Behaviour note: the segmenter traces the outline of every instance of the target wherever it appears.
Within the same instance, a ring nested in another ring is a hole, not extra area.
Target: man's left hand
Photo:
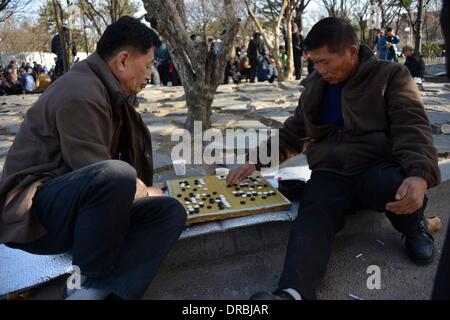
[[[395,197],[397,201],[388,203],[386,205],[386,210],[401,215],[407,215],[412,214],[422,207],[425,195],[428,188],[428,184],[426,180],[420,177],[407,177],[403,182],[399,188],[397,192]]]

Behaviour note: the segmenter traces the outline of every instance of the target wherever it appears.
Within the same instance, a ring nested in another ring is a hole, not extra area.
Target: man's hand
[[[135,199],[143,198],[148,196],[147,186],[145,185],[143,181],[138,178],[136,180],[136,188]]]
[[[423,206],[424,197],[428,187],[427,181],[420,177],[407,177],[403,182],[399,188],[397,192],[395,197],[397,201],[386,204],[386,210],[401,215],[407,215],[411,214],[415,212]]]
[[[253,174],[253,173],[256,169],[256,166],[252,164],[244,164],[246,165],[241,165],[234,169],[228,174],[226,182],[227,182],[227,185],[231,185],[236,184],[240,182],[244,179]]]
[[[147,187],[148,195],[149,196],[155,197],[156,196],[164,196],[164,193],[160,186],[153,186],[151,187]]]
[[[164,184],[155,184],[155,185],[151,187],[147,187],[141,180],[137,178],[136,180],[137,184],[136,189],[135,199],[137,199],[150,196],[164,196],[164,191],[162,190],[166,187],[165,186]]]

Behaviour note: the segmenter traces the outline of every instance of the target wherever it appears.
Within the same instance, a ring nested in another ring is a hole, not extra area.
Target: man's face
[[[148,50],[146,54],[142,54],[137,52],[127,52],[127,54],[120,53],[118,62],[120,66],[116,75],[123,89],[130,95],[136,95],[147,85],[151,78],[151,69],[154,58],[154,49],[153,47]]]
[[[405,50],[404,52],[404,56],[407,58],[411,57],[413,55],[413,51],[409,50]]]
[[[17,82],[17,75],[14,73],[9,73],[8,76],[8,80],[13,83]]]
[[[324,80],[331,84],[338,84],[347,80],[350,76],[352,72],[356,67],[358,63],[358,50],[354,47],[348,47],[341,53],[331,53],[326,45],[322,47],[317,49],[314,49],[309,52],[310,58],[315,64],[317,72],[322,76]]]

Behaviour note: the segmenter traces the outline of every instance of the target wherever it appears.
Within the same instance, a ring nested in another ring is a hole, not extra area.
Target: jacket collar
[[[327,83],[317,71],[301,82],[305,88],[302,94],[307,102],[304,105],[304,110],[310,119],[316,119],[321,110],[320,108]],[[361,77],[365,77],[367,72],[379,61],[367,45],[361,45],[359,52],[359,61],[357,66],[350,76],[343,90],[351,89],[352,83],[358,83],[361,81]]]
[[[113,110],[116,110],[117,107],[121,105],[127,100],[131,98],[121,87],[119,82],[110,69],[107,63],[95,52],[85,60],[90,69],[95,73],[98,78],[99,78],[106,88],[110,99]]]

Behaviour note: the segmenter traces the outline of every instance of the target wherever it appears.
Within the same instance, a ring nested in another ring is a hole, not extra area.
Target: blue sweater
[[[342,127],[344,126],[344,121],[342,113],[341,99],[343,87],[344,87],[345,83],[335,85],[331,84],[328,84],[325,92],[325,96],[323,100],[322,107],[321,116],[320,120],[322,125],[333,124]]]

